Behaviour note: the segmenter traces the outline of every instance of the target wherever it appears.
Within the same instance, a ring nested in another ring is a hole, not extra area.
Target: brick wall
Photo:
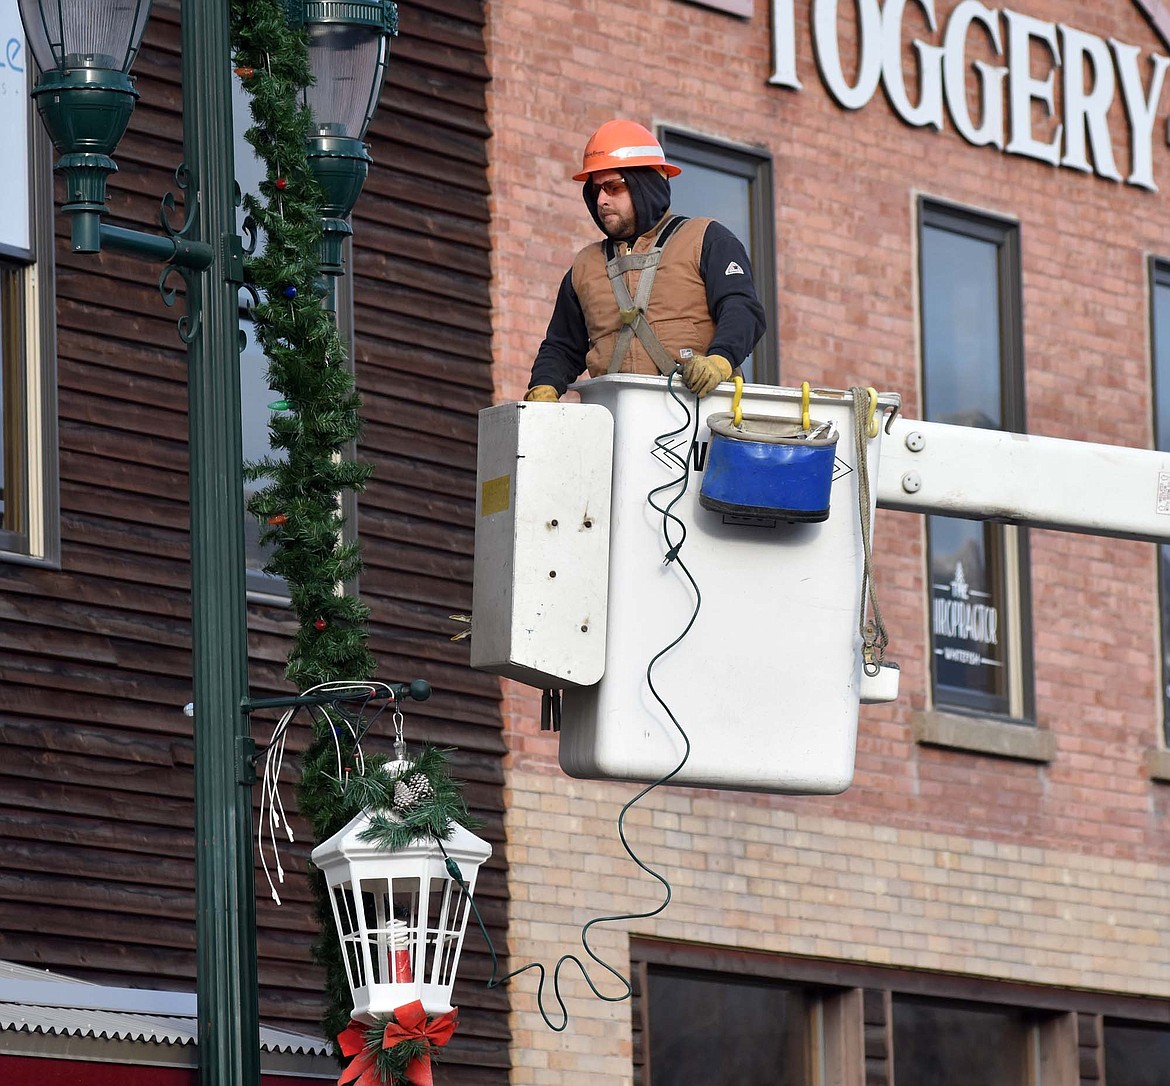
[[[879,593],[903,680],[897,704],[862,709],[855,785],[841,798],[783,798],[670,789],[653,794],[630,818],[632,837],[675,886],[675,899],[661,916],[599,933],[597,941],[624,969],[626,932],[1170,998],[1170,959],[1163,883],[1170,863],[1166,786],[1149,780],[1142,759],[1161,734],[1154,547],[1047,531],[1031,532],[1037,723],[1054,734],[1057,756],[1044,765],[917,745],[911,715],[928,708],[923,518],[882,511],[876,525]],[[495,0],[488,5],[496,398],[521,396],[561,278],[576,249],[596,236],[571,177],[588,133],[615,114],[767,149],[775,162],[779,325],[783,384],[866,385],[902,393],[906,415],[920,417],[914,203],[920,193],[1021,222],[1028,429],[1033,433],[1139,447],[1150,446],[1147,256],[1170,255],[1170,209],[1163,194],[965,143],[948,122],[940,132],[905,126],[879,91],[862,111],[843,111],[822,86],[811,51],[808,3],[796,3],[800,92],[771,86],[770,12],[762,0],[745,20],[677,0],[629,3]],[[593,914],[652,908],[656,889],[620,852],[613,820],[635,788],[567,780],[556,767],[556,738],[539,733],[537,700],[524,687],[504,684],[510,757],[508,817],[513,965],[579,950],[579,926]],[[514,983],[515,1083],[629,1081],[628,1009],[592,998],[574,970],[565,971],[572,1020],[564,1034],[547,1031],[533,1010],[534,975]],[[1028,0],[1012,10],[1162,53],[1170,52],[1129,0],[1069,11],[1054,0]],[[1118,169],[1128,174],[1127,121],[1118,100],[1110,113]],[[1166,94],[1154,130],[1154,177],[1170,180],[1163,138]],[[849,57],[853,5],[842,4],[842,55]],[[911,9],[905,36],[927,36],[919,8]],[[1052,123],[1035,113],[1035,132],[1043,137]],[[955,4],[936,4],[941,27]]]
[[[661,915],[591,928],[589,942],[600,958],[628,976],[628,934],[1081,989],[1170,998],[1170,938],[1166,923],[1165,885],[1170,866],[1079,847],[1046,847],[985,837],[973,827],[961,833],[935,827],[925,818],[916,829],[834,814],[831,802],[756,803],[743,795],[667,787],[652,793],[626,817],[627,839],[640,859],[671,882],[672,901]],[[559,957],[571,952],[584,961],[596,986],[605,996],[619,997],[622,985],[581,950],[581,926],[596,916],[650,912],[662,904],[662,887],[632,863],[618,840],[614,822],[634,788],[579,780],[551,784],[546,773],[513,773],[508,800],[513,968],[538,960],[551,973]],[[563,967],[561,989],[571,1018],[564,1033],[552,1033],[539,1019],[535,970],[512,982],[514,1082],[537,1085],[591,1081],[599,1072],[607,1083],[630,1082],[630,1005],[597,999],[572,964]],[[540,1002],[556,1026],[563,1022],[549,979]]]

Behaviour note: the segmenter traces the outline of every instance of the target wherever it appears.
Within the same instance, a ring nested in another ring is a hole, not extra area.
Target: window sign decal
[[[953,579],[947,584],[934,584],[933,617],[934,632],[937,640],[947,640],[954,644],[936,646],[935,653],[950,661],[955,661],[972,666],[1001,666],[1001,662],[986,655],[989,648],[999,644],[998,626],[999,620],[997,608],[989,602],[991,593],[972,589],[967,581],[962,561],[955,563]]]

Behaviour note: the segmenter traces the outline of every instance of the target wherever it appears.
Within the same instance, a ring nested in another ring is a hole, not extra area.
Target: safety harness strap
[[[656,272],[665,246],[684,217],[672,216],[662,226],[651,249],[643,254],[632,253],[618,257],[610,240],[606,244],[606,269],[619,309],[623,325],[616,340],[608,371],[612,374],[619,371],[635,335],[639,340],[663,376],[669,376],[677,364],[659,340],[645,317],[649,302]],[[624,278],[626,271],[641,271],[636,296],[631,295]]]

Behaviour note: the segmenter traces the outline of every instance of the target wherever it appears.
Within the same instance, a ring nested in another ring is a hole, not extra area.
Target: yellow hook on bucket
[[[801,385],[802,402],[801,411],[801,421],[802,429],[807,432],[811,429],[810,410],[810,384],[805,380]]]
[[[741,428],[743,417],[741,403],[744,387],[744,381],[742,375],[736,375],[734,379],[735,391],[733,397],[732,409],[733,417],[733,425],[737,428]]]
[[[879,431],[879,424],[876,415],[878,396],[876,389],[872,387],[867,387],[869,402],[867,421],[867,435],[870,439],[877,438]]]

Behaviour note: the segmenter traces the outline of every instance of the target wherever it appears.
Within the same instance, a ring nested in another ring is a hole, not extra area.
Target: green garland
[[[322,682],[369,679],[376,666],[367,644],[368,609],[353,596],[336,594],[336,586],[354,581],[362,565],[358,548],[343,541],[339,495],[362,488],[371,470],[344,457],[344,450],[359,434],[358,399],[333,316],[322,304],[326,294],[319,281],[322,195],[309,168],[305,145],[311,122],[301,94],[311,79],[305,33],[288,28],[284,0],[231,0],[233,60],[250,99],[253,124],[245,136],[267,168],[258,196],[244,195],[244,210],[266,239],[262,253],[245,261],[249,281],[261,298],[253,311],[256,337],[268,360],[268,383],[284,399],[270,421],[271,447],[284,453],[245,466],[249,479],[267,481],[248,504],[261,526],[261,541],[276,546],[265,568],[286,581],[299,623],[285,673],[300,691]],[[366,837],[393,851],[421,838],[448,840],[456,821],[475,829],[460,788],[446,773],[446,752],[428,747],[405,767],[376,754],[344,789],[336,775],[335,736],[348,735],[335,712],[315,713],[314,736],[302,760],[297,799],[319,843],[364,809],[373,812]],[[340,1038],[348,1027],[351,997],[324,877],[314,869],[311,878],[320,933],[313,955],[325,970],[327,1007],[322,1024],[328,1038]],[[416,1064],[430,1065],[438,1043],[411,1037],[378,1051],[370,1070],[381,1082],[400,1084]],[[343,760],[353,766],[355,751],[342,749]]]
[[[266,570],[285,579],[299,623],[285,673],[299,691],[324,681],[369,679],[376,666],[367,644],[368,609],[354,596],[337,594],[336,586],[352,582],[362,566],[357,546],[342,540],[341,493],[362,489],[371,469],[346,458],[343,451],[359,434],[359,402],[333,315],[324,307],[318,268],[321,237],[320,190],[310,171],[305,148],[311,122],[302,91],[311,82],[306,33],[288,27],[283,0],[231,0],[233,62],[250,99],[253,124],[245,136],[267,168],[258,197],[244,196],[244,209],[265,237],[263,252],[246,260],[247,276],[261,298],[253,313],[256,337],[267,358],[269,384],[284,400],[270,421],[271,447],[284,453],[245,466],[249,478],[268,481],[249,502],[249,511],[259,519],[263,542],[276,545]],[[327,719],[317,727],[303,762],[298,804],[319,842],[340,828],[355,813],[327,769],[333,757],[332,727]],[[350,995],[323,877],[314,869],[312,879],[320,935],[313,954],[325,970],[327,1009],[322,1023],[328,1036],[336,1038],[348,1019]]]

